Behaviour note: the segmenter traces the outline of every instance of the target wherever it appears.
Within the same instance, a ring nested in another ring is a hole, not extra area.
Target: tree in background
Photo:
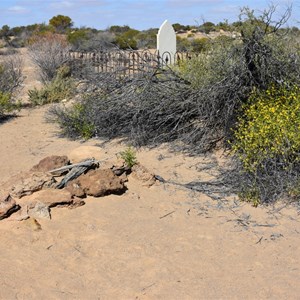
[[[219,22],[216,26],[216,29],[225,31],[229,31],[228,32],[233,30],[233,28],[229,23],[227,19],[226,18],[223,22]]]
[[[73,23],[70,17],[62,15],[58,15],[53,17],[49,20],[49,25],[53,26],[57,32],[62,33],[67,32],[65,31],[73,26]]]
[[[185,26],[187,25],[183,25],[179,23],[174,23],[173,25],[172,23],[173,29],[174,27],[175,32],[182,31],[187,31],[191,29],[191,27],[189,25]]]
[[[121,49],[137,49],[137,36],[139,33],[139,31],[134,29],[129,29],[129,30],[121,34],[118,34],[115,39],[115,44]]]
[[[4,38],[3,39],[8,46],[10,44],[10,40],[11,32],[10,27],[7,25],[3,25],[1,30],[0,31],[0,38]]]
[[[118,34],[122,34],[130,30],[131,28],[127,25],[120,26],[118,25],[114,25],[110,27],[109,30],[111,33]]]
[[[150,28],[150,29],[142,31],[136,36],[137,44],[138,49],[154,49],[156,48],[156,44],[157,38],[158,28]]]
[[[216,29],[216,27],[214,23],[210,22],[204,22],[203,24],[199,26],[199,31],[202,32],[206,33],[207,34],[211,32],[211,31],[215,31]]]
[[[88,39],[88,34],[87,30],[83,28],[83,29],[74,30],[74,31],[68,33],[67,38],[68,42],[71,43],[74,49],[79,49],[81,45],[87,41]]]
[[[96,51],[101,49],[105,49],[113,47],[113,42],[115,35],[108,31],[100,31],[89,28],[82,28],[71,31],[67,34],[67,38],[68,42],[72,45],[72,50],[81,51]]]

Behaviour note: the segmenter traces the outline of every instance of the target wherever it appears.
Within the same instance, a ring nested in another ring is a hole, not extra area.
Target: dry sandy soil
[[[39,220],[42,230],[36,231],[30,220],[19,222],[7,219],[0,221],[0,299],[300,299],[300,235],[299,212],[296,207],[287,207],[281,204],[274,208],[253,208],[248,204],[240,203],[233,197],[227,201],[223,199],[219,201],[213,200],[203,194],[167,184],[157,183],[148,189],[130,177],[127,192],[121,196],[112,195],[100,198],[87,198],[85,206],[70,210],[66,208],[53,208],[51,220]],[[0,125],[0,153],[1,183],[17,172],[27,170],[45,156],[68,154],[78,146],[99,145],[99,156],[105,158],[116,155],[125,146],[114,141],[104,144],[94,139],[85,143],[59,138],[54,124],[46,124],[43,117],[47,107],[32,109],[24,109],[13,119]],[[216,168],[204,170],[208,163],[222,164],[225,158],[217,154],[194,158],[168,152],[167,146],[151,150],[143,149],[138,151],[138,160],[150,170],[166,179],[184,183],[211,178],[216,174]],[[37,81],[35,69],[25,57],[25,72],[27,76],[23,93]]]

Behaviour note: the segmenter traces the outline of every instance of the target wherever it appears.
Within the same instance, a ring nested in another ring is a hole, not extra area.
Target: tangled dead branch
[[[16,55],[11,55],[7,56],[3,62],[0,62],[0,91],[5,93],[9,93],[11,94],[17,90],[21,85],[24,79],[24,77],[22,73],[22,67],[23,63],[22,60],[18,54],[14,54]]]

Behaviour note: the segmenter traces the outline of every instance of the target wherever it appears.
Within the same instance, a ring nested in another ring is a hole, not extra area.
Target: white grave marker
[[[171,24],[170,24],[166,19],[160,27],[157,37],[157,48],[159,55],[161,58],[161,62],[164,64],[172,64],[175,62],[176,46],[176,34]]]

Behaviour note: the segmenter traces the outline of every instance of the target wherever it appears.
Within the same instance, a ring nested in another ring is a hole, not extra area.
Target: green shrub
[[[75,31],[73,31],[68,33],[67,38],[68,42],[73,45],[76,47],[74,48],[79,48],[79,45],[83,43],[88,39],[88,35],[87,30],[83,29],[79,29]]]
[[[69,77],[69,67],[63,67],[58,70],[57,76],[49,83],[45,84],[43,88],[39,90],[35,88],[33,90],[29,90],[28,93],[30,102],[34,105],[42,105],[50,103],[56,103],[62,100],[71,98],[74,94],[75,86],[73,79]]]
[[[189,39],[180,37],[181,36],[176,36],[177,50],[178,51],[189,51],[191,47],[191,41],[190,43]]]
[[[91,122],[87,116],[86,111],[87,107],[81,103],[75,103],[73,106],[67,109],[67,108],[58,107],[58,106],[51,107],[48,113],[48,120],[51,122],[57,122],[62,130],[62,134],[71,138],[82,138],[86,140],[93,137],[95,134],[95,125]]]
[[[0,90],[0,118],[6,113],[10,112],[16,108],[14,104],[11,101],[11,94],[9,93],[1,92]]]
[[[121,49],[137,49],[137,37],[139,33],[139,31],[134,29],[130,29],[130,30],[116,36],[115,41],[114,43]]]
[[[208,50],[210,46],[210,42],[208,38],[196,38],[191,41],[191,50],[195,52],[203,52]]]
[[[76,103],[73,107],[69,114],[69,116],[73,123],[74,129],[77,131],[79,136],[87,140],[87,139],[91,138],[94,134],[95,129],[94,125],[84,118],[82,117],[84,114],[83,110],[86,108],[80,103]]]

